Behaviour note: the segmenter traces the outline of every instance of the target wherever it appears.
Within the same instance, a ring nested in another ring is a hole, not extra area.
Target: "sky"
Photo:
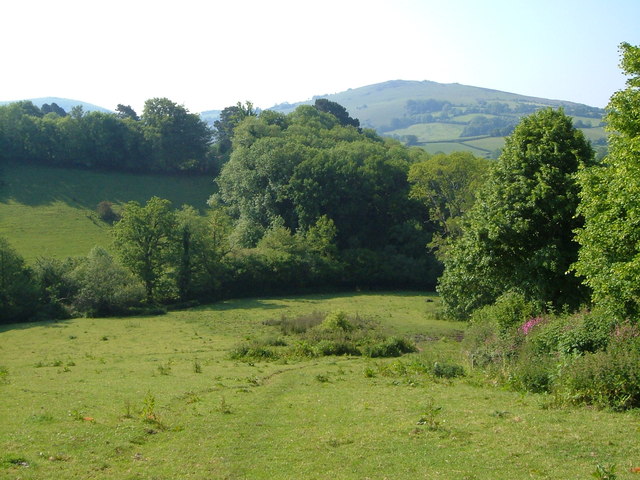
[[[260,109],[395,79],[457,83],[604,107],[612,93],[624,87],[625,79],[619,69],[619,43],[626,42],[640,46],[640,0],[179,0],[7,0],[0,3],[0,101],[53,96],[80,100],[114,110],[117,104],[129,105],[141,114],[145,100],[164,96],[194,112],[223,108],[249,100]]]

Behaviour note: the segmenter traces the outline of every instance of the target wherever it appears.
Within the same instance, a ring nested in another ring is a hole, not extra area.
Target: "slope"
[[[98,172],[37,166],[8,165],[0,173],[0,236],[6,237],[15,249],[30,262],[41,256],[61,258],[86,254],[95,244],[109,249],[111,243],[110,226],[99,219],[95,209],[100,201],[110,201],[117,206],[132,200],[144,203],[153,195],[171,200],[175,207],[187,204],[204,210],[208,197],[214,192],[214,186],[210,177],[179,176]]]
[[[272,110],[288,113],[301,104],[310,104],[317,98],[325,98],[343,105],[353,117],[358,118],[364,127],[374,129],[382,134],[397,138],[409,144],[419,145],[431,152],[439,151],[468,150],[487,157],[495,156],[504,141],[504,136],[509,133],[521,117],[544,107],[562,108],[576,119],[576,125],[582,128],[595,145],[605,145],[606,137],[601,125],[604,110],[570,102],[533,97],[495,90],[457,84],[444,84],[428,81],[414,81],[394,80],[327,95],[315,96],[310,100],[293,104],[282,104],[274,106]]]

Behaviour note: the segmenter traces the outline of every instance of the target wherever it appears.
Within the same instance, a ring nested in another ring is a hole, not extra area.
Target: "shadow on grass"
[[[130,201],[146,202],[151,196],[156,195],[170,200],[176,205],[189,204],[199,209],[203,209],[209,196],[214,192],[215,188],[210,176],[196,176],[114,172],[35,165],[10,164],[0,166],[0,203],[14,202],[32,207],[49,205],[59,202],[64,203],[72,207],[94,210],[100,201],[109,201],[115,203],[124,203]]]

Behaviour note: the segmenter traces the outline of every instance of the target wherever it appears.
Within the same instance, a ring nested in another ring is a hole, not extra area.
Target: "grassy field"
[[[410,292],[387,294],[320,295],[275,299],[268,298],[230,301],[157,317],[86,319],[7,326],[0,328],[0,478],[5,479],[410,479],[588,479],[599,465],[617,464],[618,478],[633,478],[630,468],[640,465],[640,445],[637,441],[640,417],[636,411],[622,414],[586,409],[550,409],[547,397],[509,392],[489,385],[477,371],[452,380],[438,379],[414,369],[413,365],[460,361],[458,341],[465,325],[436,320],[437,297]],[[391,332],[416,338],[421,351],[398,359],[379,360],[356,357],[326,357],[303,360],[246,363],[229,360],[229,351],[240,341],[274,336],[276,327],[262,323],[271,319],[337,309],[374,319]]]
[[[102,201],[110,201],[117,205],[133,200],[143,203],[154,195],[171,200],[176,208],[186,203],[201,209],[205,208],[207,198],[215,191],[211,177],[196,177],[107,173],[43,167],[10,165],[4,167],[0,175],[0,236],[6,237],[15,249],[30,262],[40,256],[49,256],[59,258],[87,254],[93,246],[98,245],[108,248],[111,244],[110,227],[99,219],[95,211],[97,204]]]

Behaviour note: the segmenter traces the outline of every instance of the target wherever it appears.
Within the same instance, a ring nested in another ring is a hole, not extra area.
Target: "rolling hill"
[[[312,104],[316,98],[325,98],[343,105],[349,112],[351,116],[360,120],[362,126],[373,129],[384,135],[397,138],[409,144],[418,145],[433,153],[441,151],[446,153],[457,150],[466,150],[485,157],[495,157],[504,142],[504,138],[523,116],[545,107],[563,107],[566,113],[574,117],[576,124],[596,146],[606,144],[606,136],[602,126],[603,109],[570,102],[533,97],[495,90],[457,84],[444,84],[428,81],[393,80],[332,94],[315,96],[304,102],[279,104],[269,109],[288,114],[301,104]]]

